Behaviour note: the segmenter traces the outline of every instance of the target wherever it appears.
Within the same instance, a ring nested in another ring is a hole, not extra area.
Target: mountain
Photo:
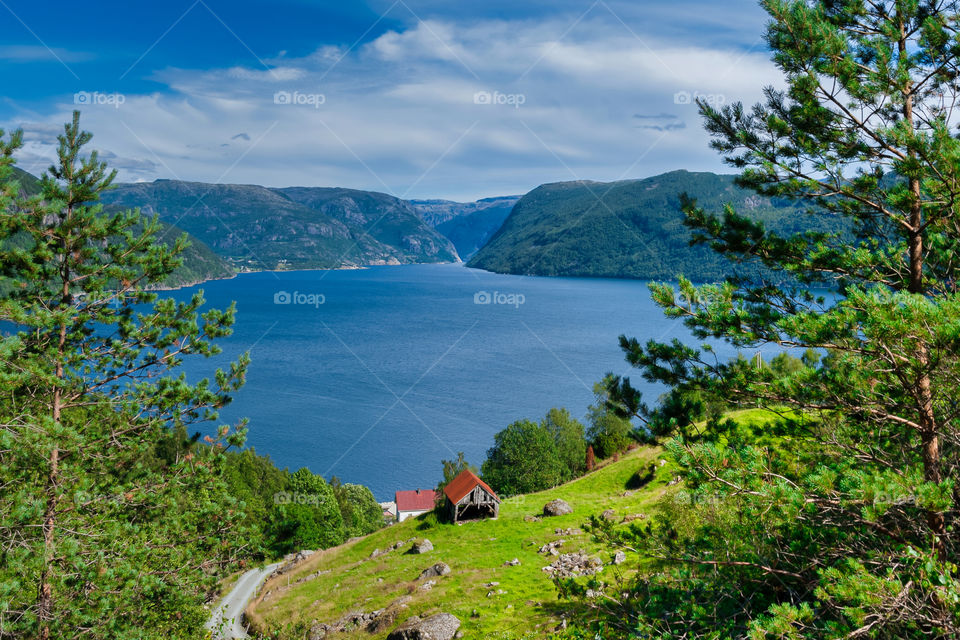
[[[708,210],[717,211],[729,203],[739,212],[765,221],[773,231],[792,233],[816,227],[826,229],[835,224],[825,218],[812,219],[802,204],[763,197],[734,185],[734,176],[675,171],[650,178],[606,183],[582,181],[545,184],[523,196],[493,238],[469,261],[468,266],[501,273],[552,276],[618,277],[645,279],[673,279],[681,273],[697,281],[716,281],[731,271],[731,263],[704,245],[689,246],[690,232],[682,223],[679,195],[686,192]]]
[[[163,283],[161,287],[177,287],[186,286],[210,280],[232,277],[235,273],[234,269],[222,258],[217,255],[203,242],[188,233],[189,245],[180,256],[182,263]],[[40,183],[37,177],[14,166],[12,179],[18,181],[23,195],[32,196],[40,193]],[[162,227],[157,240],[168,246],[174,243],[177,238],[185,233],[181,228],[161,222]]]
[[[175,224],[199,238],[241,270],[300,268],[331,268],[381,264],[458,261],[459,257],[452,243],[423,221],[409,203],[385,194],[346,189],[297,187],[275,189],[254,185],[230,185],[164,180],[148,183],[123,184],[102,199],[111,207],[140,207],[143,213],[160,215],[161,220]]]
[[[410,202],[426,222],[434,227],[454,244],[458,253],[464,260],[468,259],[484,246],[499,228],[510,213],[520,196],[502,196],[482,199],[474,202],[464,203],[445,200],[414,200]]]
[[[28,196],[40,193],[40,180],[34,175],[15,166],[14,165],[12,179],[18,181],[20,185],[20,189],[21,193]]]

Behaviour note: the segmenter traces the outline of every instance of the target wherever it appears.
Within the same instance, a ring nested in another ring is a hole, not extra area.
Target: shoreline
[[[294,272],[309,271],[365,270],[375,267],[391,267],[414,266],[443,265],[467,265],[462,261],[457,262],[424,262],[402,263],[373,263],[362,265],[344,265],[336,267],[329,267],[285,269],[245,269],[237,271],[230,275],[219,277],[215,277],[177,285],[158,285],[147,288],[148,291],[175,291],[192,287],[209,282],[229,280],[245,274]]]

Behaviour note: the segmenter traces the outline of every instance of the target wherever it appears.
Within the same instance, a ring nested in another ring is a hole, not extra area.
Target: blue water
[[[632,375],[650,403],[664,390],[644,383],[624,360],[616,339],[621,333],[645,339],[690,339],[681,323],[666,319],[652,302],[645,282],[623,280],[544,278],[498,275],[454,265],[410,265],[351,270],[246,274],[167,294],[182,299],[200,287],[211,306],[224,307],[235,299],[238,310],[234,336],[221,342],[225,352],[219,364],[249,349],[252,360],[247,383],[221,415],[224,422],[250,418],[249,445],[291,470],[305,466],[314,472],[369,486],[379,500],[391,499],[395,490],[433,487],[441,477],[441,461],[463,451],[470,462],[480,465],[495,433],[517,418],[540,419],[550,407],[566,407],[580,419],[594,399],[591,387],[608,372]],[[191,359],[185,366],[191,378],[213,371],[211,360]],[[279,305],[284,291],[295,300]]]

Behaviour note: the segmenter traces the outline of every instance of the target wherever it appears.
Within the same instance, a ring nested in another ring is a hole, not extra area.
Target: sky
[[[0,74],[4,89],[0,107],[0,128],[23,128],[26,144],[17,156],[19,166],[38,175],[50,165],[58,134],[74,109],[80,109],[83,127],[94,134],[92,145],[119,173],[119,181],[151,181],[159,178],[275,186],[338,186],[386,192],[402,198],[440,198],[467,201],[490,196],[521,194],[547,182],[641,178],[676,169],[731,172],[711,149],[692,100],[696,95],[718,104],[757,102],[764,86],[781,82],[762,37],[766,16],[754,0],[641,0],[327,1],[169,0],[154,2],[0,0]]]

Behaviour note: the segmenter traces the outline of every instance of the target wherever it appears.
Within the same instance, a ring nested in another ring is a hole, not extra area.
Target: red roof
[[[444,488],[444,493],[451,502],[456,503],[458,502],[478,485],[482,487],[494,497],[499,502],[500,500],[492,489],[472,472],[468,469],[463,471]]]
[[[405,511],[426,511],[434,509],[436,498],[436,492],[433,490],[412,490],[396,491],[395,498],[398,512]]]

